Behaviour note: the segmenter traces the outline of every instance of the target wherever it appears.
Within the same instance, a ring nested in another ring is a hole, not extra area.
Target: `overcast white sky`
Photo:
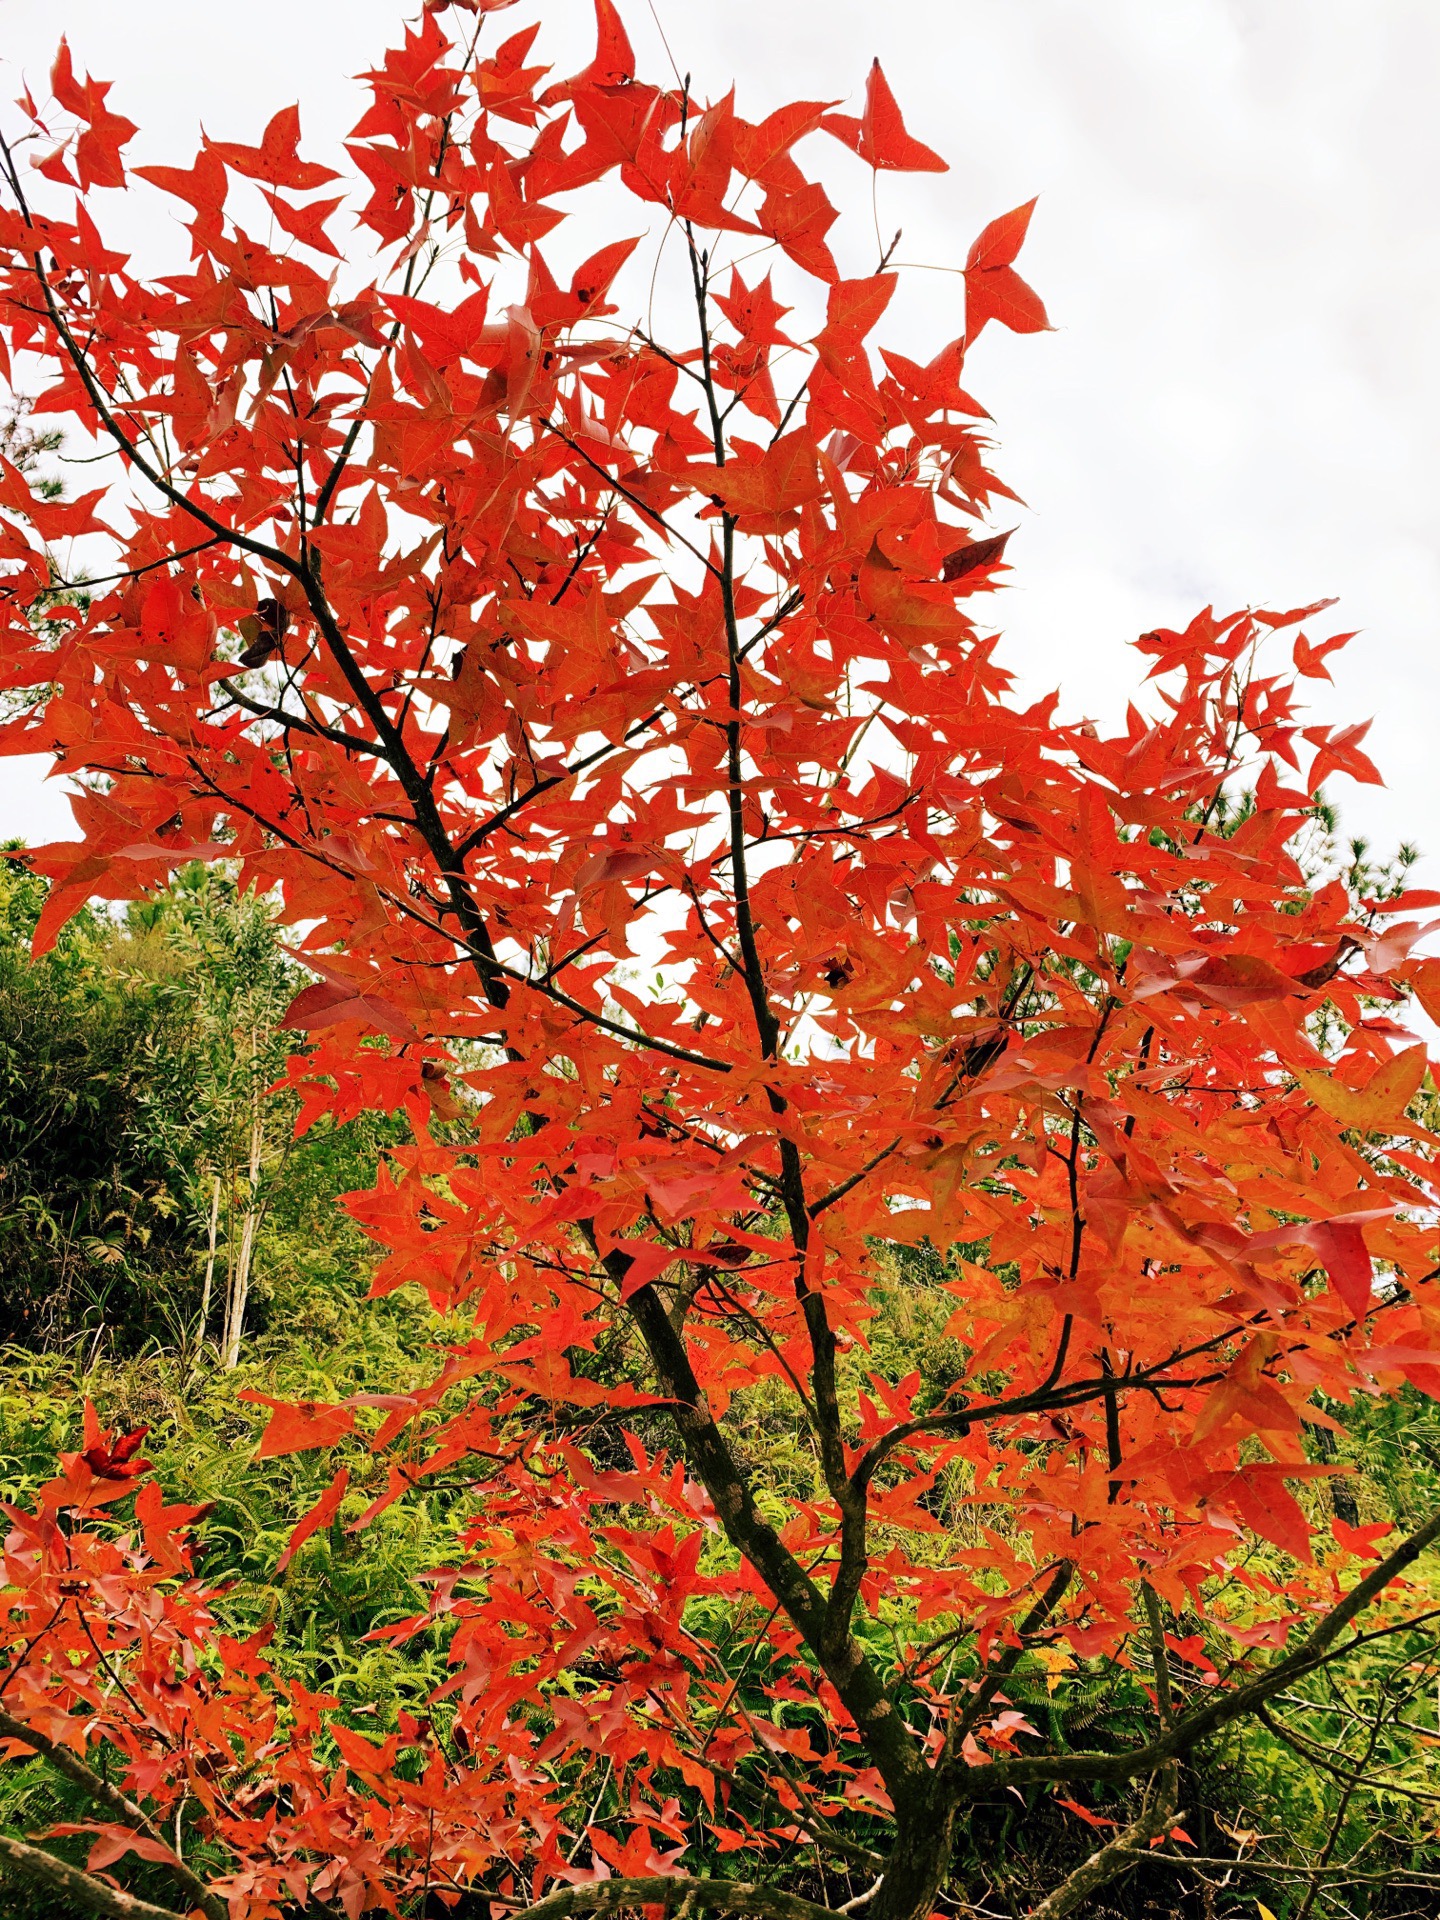
[[[995,415],[1003,476],[1023,496],[1012,589],[995,603],[1008,633],[1005,656],[1033,692],[1060,683],[1069,712],[1115,713],[1139,666],[1124,644],[1145,628],[1185,623],[1200,606],[1295,605],[1336,593],[1344,626],[1364,629],[1335,667],[1336,687],[1310,682],[1317,721],[1376,717],[1369,746],[1389,781],[1386,791],[1333,783],[1348,825],[1384,848],[1409,837],[1426,849],[1425,879],[1440,885],[1440,759],[1431,743],[1440,702],[1440,377],[1435,305],[1440,286],[1440,8],[1431,0],[845,0],[653,0],[676,60],[712,98],[735,78],[741,111],[754,119],[783,97],[858,97],[871,58],[879,55],[914,133],[951,159],[950,174],[882,179],[881,225],[906,228],[901,258],[955,265],[984,221],[1038,192],[1042,197],[1021,266],[1045,299],[1057,332],[1023,340],[990,328],[968,367],[967,384]],[[345,78],[371,63],[406,10],[382,0],[126,0],[0,0],[0,97],[12,98],[22,69],[40,93],[59,32],[68,32],[77,65],[116,82],[111,102],[143,127],[129,158],[190,164],[201,118],[214,136],[254,139],[272,111],[298,97],[312,158],[354,123],[362,97]],[[945,274],[909,273],[887,321],[893,343],[932,351],[961,329],[959,296]],[[36,766],[0,762],[0,832],[41,840],[74,831],[56,782],[42,787]],[[546,0],[547,42],[562,72],[585,63],[594,40],[591,0]],[[621,0],[642,61],[658,78],[666,63],[647,0]],[[868,199],[868,173],[836,147],[825,171],[852,207]],[[845,271],[873,270],[873,242],[862,220],[836,248]],[[523,5],[495,22],[504,30],[531,14]]]

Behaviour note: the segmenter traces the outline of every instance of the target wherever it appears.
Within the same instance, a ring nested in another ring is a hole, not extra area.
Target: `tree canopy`
[[[431,6],[375,66],[342,173],[303,154],[298,110],[277,112],[255,146],[207,138],[192,165],[126,167],[131,125],[61,46],[49,106],[23,101],[0,222],[0,341],[36,403],[116,461],[92,492],[57,500],[6,462],[0,486],[2,748],[54,754],[76,783],[80,838],[37,849],[39,954],[87,901],[140,899],[189,862],[222,862],[278,909],[305,979],[284,1013],[300,1125],[409,1106],[415,1130],[345,1204],[381,1250],[374,1294],[416,1285],[457,1327],[427,1382],[320,1402],[267,1396],[262,1458],[365,1440],[378,1477],[355,1513],[347,1462],[295,1528],[283,1565],[332,1524],[364,1528],[429,1487],[463,1488],[454,1544],[389,1642],[444,1650],[428,1709],[368,1738],[228,1621],[197,1554],[205,1514],[166,1502],[130,1434],[88,1409],[83,1444],[11,1523],[3,1737],[48,1759],[91,1800],[89,1869],[1,1835],[0,1855],[103,1913],[425,1910],[474,1890],[534,1916],[655,1907],[805,1918],[830,1910],[769,1865],[788,1846],[869,1874],[873,1920],[923,1920],[945,1894],[957,1834],[981,1802],[1053,1796],[1101,1835],[1032,1910],[1057,1920],[1152,1850],[1183,1846],[1183,1775],[1194,1754],[1373,1634],[1408,1630],[1405,1578],[1440,1531],[1440,1512],[1407,1534],[1315,1523],[1333,1405],[1440,1387],[1427,1052],[1400,1018],[1407,995],[1440,1009],[1440,963],[1420,956],[1431,893],[1365,894],[1306,858],[1323,781],[1376,778],[1357,726],[1308,725],[1297,679],[1325,677],[1325,606],[1202,614],[1135,643],[1145,686],[1115,729],[1017,700],[987,613],[1006,558],[984,409],[966,388],[987,325],[1043,332],[1046,310],[1016,269],[1033,202],[991,221],[964,259],[964,329],[923,362],[875,343],[905,284],[893,244],[848,273],[868,241],[868,171],[943,171],[873,67],[858,117],[803,99],[748,122],[732,97],[644,79],[610,0],[588,66],[559,80],[477,1]],[[1087,1662],[1146,1672],[1150,1712],[1094,1749],[1013,1704],[1016,1673]],[[151,276],[105,240],[106,193],[166,194],[188,211],[190,271]],[[854,154],[858,239],[797,157],[814,137]],[[105,1873],[129,1853],[168,1871],[169,1909],[117,1892]],[[884,1322],[888,1296],[915,1295],[926,1364]],[[755,1428],[775,1408],[800,1437],[781,1470]]]

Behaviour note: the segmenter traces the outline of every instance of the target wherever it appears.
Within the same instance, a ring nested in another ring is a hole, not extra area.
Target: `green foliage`
[[[28,476],[35,491],[43,499],[56,499],[64,493],[62,479],[41,469],[42,461],[57,453],[63,442],[63,434],[58,428],[38,429],[31,425],[29,417],[33,404],[30,399],[11,393],[0,413],[0,455]]]
[[[37,1346],[101,1328],[131,1340],[151,1329],[153,1303],[165,1297],[187,1264],[184,1212],[187,1172],[155,1137],[147,1114],[154,1101],[156,1064],[172,1075],[186,1054],[175,989],[179,969],[159,969],[155,952],[120,972],[109,963],[121,935],[91,912],[76,917],[54,953],[39,965],[29,962],[28,942],[43,899],[40,885],[11,859],[0,863],[0,1328]]]
[[[115,918],[88,909],[68,924],[51,954],[32,962],[28,948],[44,897],[43,886],[13,854],[0,862],[0,1335],[38,1349],[80,1345],[130,1355],[148,1346],[192,1350],[207,1332],[220,1335],[237,1276],[246,1280],[245,1324],[261,1324],[295,1281],[320,1282],[335,1263],[354,1265],[364,1242],[335,1206],[336,1194],[368,1180],[382,1146],[401,1135],[400,1123],[372,1115],[338,1131],[324,1122],[295,1143],[293,1095],[271,1093],[292,1042],[278,1025],[303,976],[281,947],[267,907],[209,869],[192,868],[164,895]]]

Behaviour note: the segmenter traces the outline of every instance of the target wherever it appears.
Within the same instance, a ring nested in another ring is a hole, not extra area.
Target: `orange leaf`
[[[302,1518],[293,1531],[285,1548],[276,1565],[277,1574],[286,1569],[302,1545],[315,1534],[333,1521],[339,1511],[349,1484],[349,1470],[342,1467],[314,1505]]]
[[[802,428],[777,440],[758,461],[728,463],[723,467],[704,465],[689,468],[686,475],[699,490],[709,494],[739,519],[743,528],[751,519],[769,519],[820,496],[824,490],[813,440]]]
[[[254,1390],[246,1389],[237,1396],[244,1402],[268,1406],[273,1410],[255,1457],[261,1459],[330,1445],[354,1430],[354,1414],[350,1408],[336,1404],[309,1402],[292,1403],[276,1399]]]

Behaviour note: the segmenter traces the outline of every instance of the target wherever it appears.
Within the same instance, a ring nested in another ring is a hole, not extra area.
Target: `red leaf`
[[[1337,635],[1318,645],[1312,645],[1302,633],[1296,636],[1293,648],[1293,658],[1297,671],[1305,677],[1330,680],[1332,677],[1324,663],[1327,656],[1355,637],[1353,633]]]
[[[954,550],[945,557],[942,568],[942,579],[949,582],[968,577],[970,574],[997,566],[1002,560],[1009,540],[1013,534],[1013,529],[1004,533],[970,542]]]
[[[1368,733],[1372,722],[1366,721],[1330,730],[1320,727],[1303,729],[1303,737],[1319,749],[1312,763],[1308,781],[1310,793],[1317,791],[1329,774],[1336,771],[1348,774],[1359,783],[1383,785],[1383,778],[1368,756],[1359,750],[1359,744]]]
[[[1092,1827],[1101,1829],[1117,1827],[1117,1822],[1110,1818],[1098,1815],[1074,1800],[1063,1796],[1055,1795],[1056,1803],[1074,1814]]]
[[[1297,1244],[1309,1247],[1327,1268],[1333,1286],[1355,1318],[1363,1320],[1370,1308],[1373,1288],[1373,1268],[1362,1230],[1365,1224],[1393,1217],[1393,1206],[1379,1206],[1309,1222],[1289,1222],[1252,1238],[1247,1245],[1251,1254],[1261,1253],[1280,1245]]]
[[[567,83],[569,89],[623,86],[635,78],[635,58],[633,50],[613,0],[595,0],[597,43],[595,55],[589,65]]]
[[[1340,1220],[1314,1222],[1304,1230],[1304,1237],[1325,1265],[1332,1284],[1354,1317],[1362,1322],[1371,1308],[1374,1281],[1372,1262],[1359,1224]]]
[[[797,141],[821,126],[826,109],[832,102],[801,101],[779,108],[758,125],[752,126],[742,120],[736,119],[734,133],[734,167],[745,177],[765,184],[785,171],[782,164]]]
[[[600,306],[618,273],[639,243],[638,239],[632,238],[612,243],[589,256],[575,271],[572,277],[570,293],[581,313],[589,313]]]
[[[723,467],[702,464],[689,468],[686,476],[698,490],[714,497],[745,526],[752,519],[767,520],[821,496],[824,490],[813,440],[802,428],[773,443],[758,461],[732,462]]]
[[[282,1554],[276,1564],[276,1574],[284,1572],[300,1549],[312,1536],[331,1523],[340,1511],[349,1483],[349,1470],[342,1467],[316,1502],[296,1525]],[[297,1450],[276,1448],[276,1452]]]
[[[483,288],[448,311],[410,296],[386,295],[389,308],[413,330],[425,354],[441,373],[462,356],[472,355],[485,337],[488,293]]]
[[[755,215],[758,225],[802,268],[828,284],[838,280],[838,270],[824,238],[839,215],[819,184],[803,181],[798,186],[771,186]]]
[[[86,1863],[88,1871],[94,1874],[131,1853],[148,1860],[170,1866],[182,1864],[173,1850],[162,1842],[138,1833],[127,1827],[105,1823],[67,1822],[49,1827],[48,1832],[55,1835],[93,1834],[97,1836],[90,1848]]]
[[[989,320],[997,320],[1012,331],[1026,333],[1049,330],[1048,316],[1039,297],[1011,268],[1003,266],[998,268],[966,271],[966,344],[971,346]]]
[[[285,231],[305,245],[338,259],[342,257],[339,249],[324,231],[324,222],[343,203],[340,198],[311,203],[303,207],[291,206],[274,193],[262,188],[262,194]]]
[[[263,1459],[330,1445],[354,1430],[354,1414],[350,1408],[333,1404],[310,1402],[289,1403],[247,1388],[238,1395],[240,1401],[267,1406],[273,1409],[255,1457]]]
[[[201,214],[219,215],[226,199],[227,181],[225,166],[218,152],[208,146],[202,149],[191,170],[162,166],[138,167],[134,171],[137,176],[186,201]]]
[[[988,224],[971,247],[965,266],[966,306],[966,345],[971,345],[992,318],[1012,330],[1023,333],[1048,330],[1049,324],[1042,301],[1012,267],[1025,238],[1036,203],[1034,198]]]
[[[990,270],[1013,265],[1026,237],[1037,199],[1033,199],[990,222],[973,243],[966,260],[966,271]]]
[[[878,170],[947,172],[949,164],[935,152],[910,136],[877,58],[867,77],[865,111],[860,119],[839,115],[825,115],[820,124]]]
[[[88,75],[82,82],[75,78],[67,42],[63,37],[51,73],[52,90],[62,107],[86,123],[74,146],[76,169],[82,189],[98,186],[121,189],[125,184],[125,172],[119,149],[138,131],[136,124],[110,110],[105,104],[111,83],[96,81]]]
[[[277,112],[266,126],[259,148],[225,141],[206,141],[209,150],[219,156],[231,169],[272,186],[304,191],[322,185],[339,177],[334,170],[299,159],[300,122],[298,106],[292,105]]]
[[[1394,1531],[1393,1522],[1381,1521],[1354,1528],[1337,1516],[1331,1520],[1332,1532],[1337,1543],[1345,1552],[1368,1560],[1378,1560],[1382,1557],[1375,1543]]]
[[[302,990],[290,1004],[280,1024],[283,1029],[320,1029],[355,1020],[407,1043],[419,1039],[417,1031],[401,1012],[385,999],[339,981],[324,980]]]

